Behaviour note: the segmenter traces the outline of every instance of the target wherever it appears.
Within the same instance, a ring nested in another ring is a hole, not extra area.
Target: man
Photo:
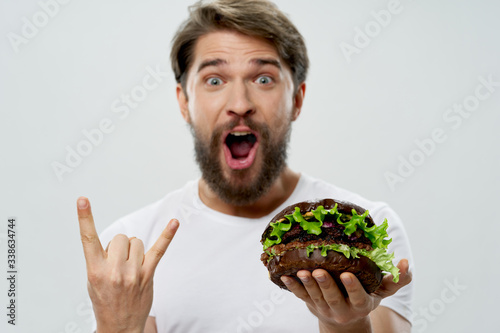
[[[399,260],[400,283],[393,283],[390,275],[385,277],[381,288],[374,294],[367,294],[353,274],[344,273],[340,276],[349,296],[345,298],[329,274],[320,269],[297,273],[302,283],[283,276],[283,281],[293,293],[282,291],[267,280],[267,271],[259,260],[261,251],[260,236],[270,219],[282,208],[296,202],[321,197],[331,197],[354,202],[370,210],[377,223],[384,217],[390,220],[393,246],[398,256],[412,257],[400,220],[385,204],[371,202],[355,194],[293,171],[286,164],[286,150],[292,122],[299,116],[304,98],[308,59],[303,39],[291,22],[272,3],[262,0],[220,0],[208,4],[198,3],[191,9],[190,18],[181,26],[174,39],[171,58],[177,82],[177,97],[183,118],[191,127],[195,143],[196,159],[202,171],[202,177],[169,194],[161,200],[121,219],[103,232],[100,240],[109,246],[104,250],[95,229],[88,200],[82,197],[78,201],[80,228],[87,265],[89,293],[93,304],[98,332],[371,332],[409,332],[411,289],[405,286],[411,281],[408,260]],[[178,220],[172,219],[164,229],[166,218],[178,217],[182,225],[177,234]]]

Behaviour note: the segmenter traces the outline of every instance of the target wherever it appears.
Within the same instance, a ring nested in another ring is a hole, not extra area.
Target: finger
[[[371,300],[370,296],[365,290],[360,282],[354,274],[345,272],[340,275],[341,280],[345,287],[348,294],[349,303],[353,309],[361,313],[366,312],[366,316],[370,312]]]
[[[314,303],[310,297],[304,286],[300,283],[294,278],[290,276],[286,276],[284,275],[282,276],[281,277],[281,281],[285,284],[289,291],[290,291],[297,297],[308,304],[314,307]]]
[[[387,297],[392,295],[398,291],[398,290],[407,285],[412,281],[412,274],[409,270],[409,264],[407,259],[402,259],[397,266],[400,271],[399,280],[397,283],[393,282],[393,278],[392,274],[387,275],[383,278],[381,287],[375,292],[382,297]]]
[[[144,259],[144,246],[143,242],[139,239],[138,239],[134,237],[130,238],[130,248],[128,261],[134,265],[138,267],[141,267],[143,263]]]
[[[176,232],[179,226],[179,221],[173,218],[162,232],[160,236],[155,243],[149,250],[146,254],[144,260],[144,268],[149,272],[153,272],[166,251]]]
[[[347,303],[344,296],[332,276],[326,271],[322,269],[316,269],[312,274],[322,292],[324,298],[329,307],[334,310],[339,314],[341,314],[347,311]]]
[[[87,264],[104,258],[104,251],[100,242],[95,226],[91,210],[90,204],[87,198],[83,197],[79,197],[77,201],[77,211],[78,215],[81,239],[86,260]]]
[[[297,276],[301,281],[304,287],[312,301],[316,306],[319,310],[325,310],[329,308],[329,306],[325,300],[322,291],[318,285],[317,281],[313,277],[310,271],[304,270],[300,270],[302,271],[297,272]]]
[[[111,240],[108,246],[107,254],[109,261],[115,263],[124,262],[128,259],[129,255],[129,250],[130,244],[129,239],[126,235],[122,234],[118,234]]]

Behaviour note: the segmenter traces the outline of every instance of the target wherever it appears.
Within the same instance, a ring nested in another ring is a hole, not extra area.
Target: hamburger
[[[340,273],[349,272],[355,275],[360,281],[367,293],[371,293],[377,290],[381,283],[383,275],[387,272],[392,274],[394,283],[399,281],[399,269],[393,265],[392,260],[395,254],[387,252],[387,247],[391,242],[386,231],[388,226],[386,218],[380,226],[375,225],[368,211],[352,203],[330,199],[301,202],[287,207],[280,212],[270,221],[263,234],[261,240],[264,252],[261,256],[261,260],[268,269],[271,281],[282,288],[288,290],[287,286],[280,279],[282,275],[292,276],[300,282],[296,273],[301,270],[313,271],[318,268],[326,270],[333,278],[344,295],[348,296],[340,278]]]

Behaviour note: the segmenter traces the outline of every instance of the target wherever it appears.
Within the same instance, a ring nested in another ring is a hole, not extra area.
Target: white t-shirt
[[[302,174],[294,192],[282,205],[265,217],[254,219],[231,216],[212,210],[201,201],[198,194],[198,181],[191,181],[182,188],[170,193],[160,200],[120,219],[106,229],[100,236],[104,248],[114,236],[121,233],[130,237],[135,236],[143,241],[146,251],[152,246],[171,218],[176,218],[181,222],[178,231],[156,270],[154,280],[154,299],[150,315],[156,317],[158,333],[215,332],[219,333],[282,332],[319,332],[317,318],[310,313],[304,302],[273,284],[269,279],[267,269],[259,259],[263,251],[260,241],[262,234],[272,217],[285,207],[297,202],[319,198],[332,198],[355,203],[369,211],[376,224],[381,224],[386,217],[389,223],[388,234],[393,240],[388,249],[396,255],[395,264],[402,258],[407,258],[413,263],[409,242],[400,219],[385,203],[369,201],[356,194]],[[397,292],[394,296],[384,299],[381,304],[392,309],[411,321],[412,283]]]

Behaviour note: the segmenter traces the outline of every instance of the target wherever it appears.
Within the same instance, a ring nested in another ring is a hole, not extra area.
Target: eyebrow
[[[207,60],[202,62],[198,67],[197,73],[198,72],[199,72],[206,67],[215,66],[219,66],[223,64],[227,64],[227,61],[220,59],[214,59],[210,60]]]
[[[256,58],[258,59],[254,59],[250,62],[255,63],[260,66],[267,65],[272,65],[276,67],[280,70],[282,69],[281,63],[277,60],[272,58]]]
[[[270,65],[277,67],[279,70],[283,70],[282,69],[281,63],[277,60],[272,58],[258,58],[250,60],[252,61],[250,62],[259,66]],[[227,64],[226,60],[221,59],[217,58],[219,59],[214,59],[203,61],[198,67],[197,72],[199,72],[205,68],[207,67],[214,66],[218,66]]]

